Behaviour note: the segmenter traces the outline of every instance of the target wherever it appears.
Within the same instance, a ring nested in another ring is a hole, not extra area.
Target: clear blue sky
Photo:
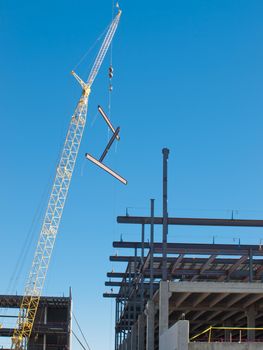
[[[185,216],[230,217],[232,209],[237,217],[263,218],[263,143],[262,132],[263,88],[263,47],[263,2],[258,0],[126,1],[119,2],[124,12],[113,44],[114,88],[112,99],[112,118],[114,125],[121,125],[121,141],[107,159],[107,163],[128,179],[129,185],[125,187],[84,159],[85,151],[99,156],[108,138],[108,131],[100,118],[96,118],[97,103],[107,107],[107,80],[108,56],[93,87],[87,125],[46,284],[44,294],[67,295],[69,286],[73,287],[74,309],[93,350],[112,349],[114,304],[102,298],[107,271],[113,268],[107,257],[113,253],[112,241],[123,235],[124,240],[138,239],[139,231],[135,228],[121,227],[116,224],[116,216],[125,213],[125,207],[132,207],[129,213],[140,215],[149,213],[149,198],[156,198],[156,212],[161,215],[161,149],[165,146],[170,148],[169,171],[169,215]],[[11,292],[22,293],[38,235],[40,223],[38,213],[43,214],[55,167],[68,124],[81,90],[69,73],[111,20],[112,0],[96,1],[24,1],[2,0],[0,4],[0,60],[1,162],[0,185],[1,276],[0,293],[6,293],[10,279],[34,218],[37,218],[32,231],[33,240],[18,277]],[[170,230],[169,241],[181,241],[211,242],[214,234],[217,242],[233,243],[233,238],[240,237],[242,242],[258,243],[263,236],[262,230],[229,230],[221,233],[213,228],[193,230],[187,227]],[[87,76],[98,45],[76,70],[83,78]]]

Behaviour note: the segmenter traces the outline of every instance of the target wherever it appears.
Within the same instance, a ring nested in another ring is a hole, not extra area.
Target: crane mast
[[[52,253],[68,192],[78,153],[85,126],[88,106],[88,103],[91,87],[97,75],[118,26],[121,14],[120,8],[118,13],[111,23],[94,63],[86,83],[79,78],[76,73],[72,72],[82,87],[82,93],[70,122],[60,160],[56,169],[55,177],[40,233],[31,268],[25,287],[24,295],[21,303],[17,320],[12,339],[12,348],[23,350],[27,348],[27,344],[31,334],[34,322]]]

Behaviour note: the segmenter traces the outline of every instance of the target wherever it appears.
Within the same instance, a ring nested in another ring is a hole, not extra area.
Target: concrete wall
[[[197,342],[195,343],[189,343],[189,350],[262,350],[263,348],[263,344],[261,343],[226,343],[228,342],[220,343],[211,343]]]
[[[218,343],[194,342],[189,343],[189,321],[185,320],[180,320],[161,335],[159,339],[159,350],[263,350],[263,343],[255,343],[251,342],[245,343],[230,343],[226,342]]]
[[[162,334],[159,339],[159,350],[188,350],[189,334],[189,322],[185,320],[180,320],[182,321],[179,321]]]

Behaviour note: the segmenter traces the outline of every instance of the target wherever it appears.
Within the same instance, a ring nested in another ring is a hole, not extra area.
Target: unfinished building
[[[71,336],[71,296],[67,297],[41,297],[34,324],[32,334],[28,343],[28,350],[70,350]],[[17,318],[17,312],[21,304],[22,296],[12,295],[0,295],[0,307],[3,312],[0,319],[11,320],[11,322],[6,322],[9,326],[0,327],[0,337],[4,337],[11,345],[11,338],[13,334],[15,322]]]
[[[121,271],[112,271],[107,273],[108,280],[104,284],[115,289],[103,296],[116,299],[115,338],[115,350],[166,350],[251,349],[263,349],[263,290],[262,286],[263,270],[263,250],[261,245],[223,244],[168,243],[167,238],[169,225],[233,227],[263,227],[263,220],[247,220],[168,217],[167,204],[167,169],[168,149],[163,149],[163,217],[154,216],[154,201],[151,199],[151,216],[147,217],[121,216],[116,219],[119,224],[139,225],[140,238],[132,242],[127,242],[122,240],[113,242],[113,247],[118,248],[118,255],[110,256],[110,261],[125,263],[125,269]],[[154,241],[154,229],[156,225],[162,225],[162,242]],[[150,241],[145,241],[145,228],[150,225]]]

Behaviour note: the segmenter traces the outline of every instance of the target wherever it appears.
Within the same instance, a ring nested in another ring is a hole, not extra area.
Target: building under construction
[[[28,342],[28,350],[70,350],[71,336],[71,295],[68,297],[41,297],[33,328],[31,337]],[[9,325],[8,327],[0,328],[0,337],[3,337],[7,339],[12,337],[14,332],[14,328],[12,320],[16,320],[18,314],[14,311],[19,309],[22,301],[22,296],[0,295],[0,307],[3,313],[0,318],[7,320],[9,319],[12,322],[4,322]]]
[[[119,224],[137,225],[139,233],[136,241],[129,242],[121,240],[113,242],[113,247],[118,248],[118,255],[110,256],[110,262],[125,263],[125,270],[108,272],[105,285],[111,287],[111,292],[103,294],[107,298],[114,298],[116,302],[115,335],[115,350],[149,350],[158,349],[162,350],[213,349],[263,349],[263,290],[262,286],[263,272],[263,250],[261,245],[241,245],[240,241],[236,244],[215,244],[167,243],[168,229],[170,225],[222,227],[263,227],[263,220],[210,219],[204,218],[188,218],[168,217],[167,202],[167,165],[169,150],[163,149],[163,217],[154,216],[154,201],[151,199],[151,213],[150,217],[120,216],[116,219]],[[162,242],[154,241],[154,230],[156,225],[162,225]],[[145,227],[150,225],[150,241],[145,241]]]

